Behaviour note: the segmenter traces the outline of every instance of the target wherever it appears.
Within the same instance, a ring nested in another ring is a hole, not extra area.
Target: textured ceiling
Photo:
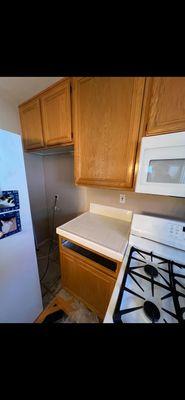
[[[62,78],[63,77],[0,77],[0,95],[7,100],[16,105],[18,105],[27,100],[31,97],[38,93]]]

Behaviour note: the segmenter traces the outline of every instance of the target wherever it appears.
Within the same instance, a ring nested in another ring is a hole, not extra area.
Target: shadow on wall
[[[76,186],[74,182],[74,161],[73,154],[69,153],[70,154],[62,154],[49,156],[45,156],[43,159],[44,166],[45,184],[46,197],[49,220],[50,232],[51,234],[52,211],[53,213],[54,198],[55,194],[59,194],[59,198],[57,202],[57,209],[55,215],[55,227],[59,226],[64,223],[74,218],[87,210],[86,200],[86,196],[87,188],[83,187]]]
[[[40,243],[45,240],[49,238],[49,229],[47,208],[45,188],[45,182],[43,164],[43,157],[29,153],[24,153],[25,164],[27,180],[29,196],[31,209],[32,218],[34,229],[36,236],[37,243]]]

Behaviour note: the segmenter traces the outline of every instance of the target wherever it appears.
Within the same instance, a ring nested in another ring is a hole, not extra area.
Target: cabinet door
[[[152,135],[161,134],[180,131],[185,131],[185,77],[158,77],[156,78],[147,78],[146,95],[148,98],[146,108],[146,135]]]
[[[73,85],[73,105],[74,127],[75,151],[75,181],[79,184],[118,188],[132,188],[133,184],[134,171],[137,146],[138,142],[140,121],[145,78],[111,78],[87,77],[85,78],[74,78]]]
[[[19,107],[20,117],[22,129],[22,135],[23,139],[24,147],[26,150],[43,147],[44,145],[42,129],[41,112],[40,107],[40,103],[38,98],[35,99]]]
[[[71,127],[71,112],[70,89],[70,81],[71,80],[67,79],[50,89],[45,92],[45,94],[41,95],[41,104],[43,125],[44,139],[47,146],[60,144],[69,142],[72,140]]]
[[[99,317],[103,319],[107,309],[114,286],[115,280],[109,276],[97,270],[91,266],[83,262],[79,261],[79,259],[62,253],[61,256],[61,266],[62,286],[69,291],[83,302],[99,316]]]

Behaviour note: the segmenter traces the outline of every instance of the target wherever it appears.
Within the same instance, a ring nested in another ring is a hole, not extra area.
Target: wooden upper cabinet
[[[25,149],[30,150],[35,148],[39,148],[44,146],[42,127],[41,115],[39,98],[30,101],[19,107],[20,117],[22,129],[22,134],[24,146]]]
[[[70,79],[65,79],[64,81],[53,87],[47,90],[44,94],[40,96],[41,102],[41,106],[43,127],[44,141],[47,146],[60,144],[70,142],[72,141],[71,122],[71,110],[70,87]]]
[[[144,127],[146,135],[154,135],[167,133],[181,131],[185,131],[185,77],[156,77],[152,78],[147,78],[146,87],[144,108],[143,112],[145,113],[145,125]]]
[[[136,154],[139,134],[139,129],[144,88],[145,78],[140,78],[126,77],[122,78],[114,77],[87,77],[83,78],[74,78],[73,83],[73,115],[75,147],[75,180],[77,184],[91,185],[104,187],[121,188],[133,188],[133,183]]]

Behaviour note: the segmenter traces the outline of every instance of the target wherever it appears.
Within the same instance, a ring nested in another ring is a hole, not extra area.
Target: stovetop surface
[[[172,261],[144,251],[131,247],[124,276],[113,317],[114,322],[122,323],[178,323],[185,322],[185,266],[179,264]]]

